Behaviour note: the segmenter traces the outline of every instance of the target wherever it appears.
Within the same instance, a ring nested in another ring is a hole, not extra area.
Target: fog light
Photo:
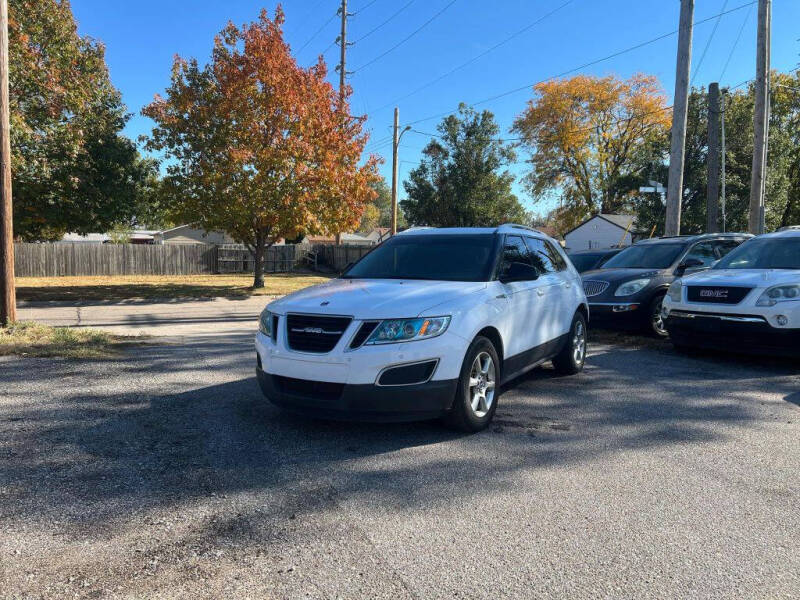
[[[779,326],[785,326],[787,325],[789,320],[787,319],[789,318],[784,315],[779,315],[775,318]]]

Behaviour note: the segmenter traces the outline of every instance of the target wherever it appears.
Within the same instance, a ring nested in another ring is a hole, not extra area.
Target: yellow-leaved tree
[[[326,79],[327,69],[322,57],[310,68],[299,67],[282,35],[283,13],[279,5],[272,20],[264,10],[257,21],[240,27],[230,24],[217,36],[211,61],[202,69],[196,60],[175,59],[170,87],[142,111],[157,123],[148,142],[149,149],[163,152],[168,160],[164,186],[176,217],[209,230],[222,230],[250,248],[255,258],[254,288],[263,287],[264,250],[279,239],[295,237],[298,233],[329,234],[357,228],[365,207],[377,196],[371,185],[377,178],[375,156],[362,162],[362,152],[369,136],[363,130],[364,117],[351,116],[348,105],[349,87],[342,97]]]
[[[584,75],[547,81],[534,86],[535,97],[529,101],[525,110],[515,119],[512,130],[522,138],[523,144],[531,153],[530,161],[531,169],[524,179],[534,198],[544,198],[548,193],[559,192],[564,201],[557,214],[562,230],[592,214],[617,212],[625,209],[641,154],[651,150],[656,141],[668,135],[671,119],[665,97],[655,77],[638,74],[625,81],[612,76],[600,77]]]

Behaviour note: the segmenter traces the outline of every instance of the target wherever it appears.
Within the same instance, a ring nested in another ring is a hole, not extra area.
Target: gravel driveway
[[[139,347],[123,360],[96,362],[1,358],[0,370],[0,596],[14,598],[105,597],[150,598],[597,598],[756,598],[798,597],[800,586],[800,390],[797,367],[789,363],[710,358],[688,359],[655,342],[639,347],[595,343],[584,375],[558,379],[550,369],[540,369],[513,384],[502,397],[493,429],[474,436],[457,435],[431,423],[392,425],[348,424],[304,420],[283,413],[262,400],[254,377],[251,335],[233,333],[227,337]]]

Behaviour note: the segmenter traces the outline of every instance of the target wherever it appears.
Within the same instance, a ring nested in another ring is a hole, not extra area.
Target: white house
[[[616,246],[628,246],[638,239],[635,221],[635,216],[619,214],[597,214],[571,230],[564,235],[566,249],[572,251],[600,248],[608,248]]]

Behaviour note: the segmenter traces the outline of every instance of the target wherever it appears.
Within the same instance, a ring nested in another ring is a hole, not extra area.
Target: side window
[[[533,264],[527,248],[521,236],[507,235],[504,242],[503,253],[498,276],[502,277],[513,274],[515,280],[525,280],[534,278]],[[530,276],[520,278],[519,273],[530,273]]]
[[[731,251],[741,245],[742,240],[730,239],[722,240],[717,242],[717,259],[721,259],[723,257]]]
[[[537,238],[526,237],[525,240],[533,261],[533,265],[537,270],[540,275],[554,272],[557,270],[550,255],[545,241]]]
[[[702,262],[702,267],[709,267],[719,258],[716,253],[716,247],[719,241],[704,241],[696,244],[692,247],[683,260],[692,259],[696,259]]]
[[[562,271],[567,270],[567,265],[561,253],[554,247],[552,243],[545,241],[545,245],[547,249],[553,265],[556,271]]]

